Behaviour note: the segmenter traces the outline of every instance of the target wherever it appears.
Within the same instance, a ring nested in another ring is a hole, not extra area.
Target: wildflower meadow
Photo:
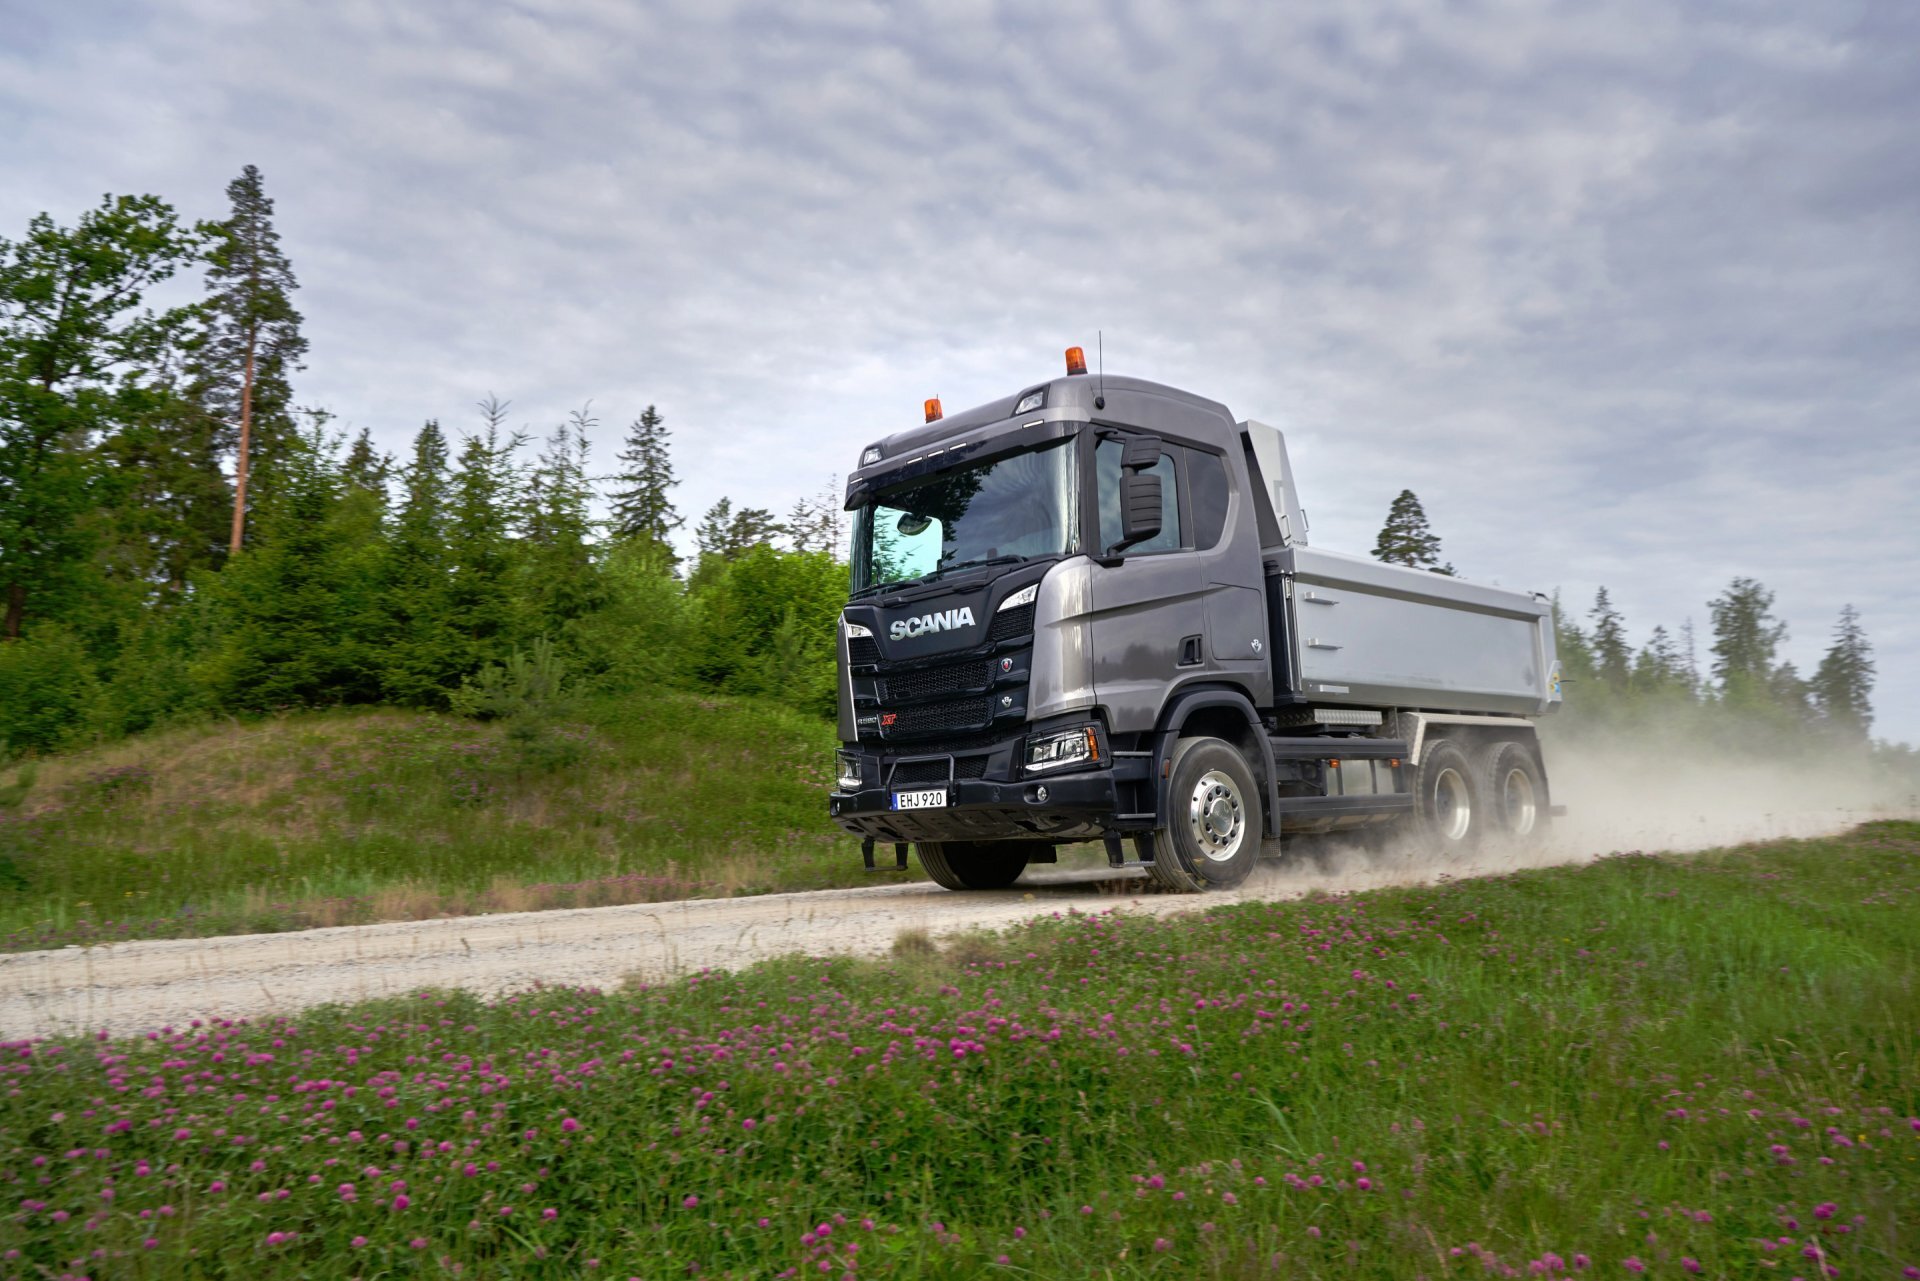
[[[123,1041],[92,1037],[7,1042],[0,1064],[0,1275],[23,1278],[728,1277],[1920,1277],[1920,823],[1883,821],[1836,838],[1669,857],[1640,856],[1401,891],[1220,908],[1163,920],[1077,913],[943,944],[907,933],[884,960],[796,959],[618,991],[542,990],[489,1002],[441,992],[269,1021],[190,1022]]]

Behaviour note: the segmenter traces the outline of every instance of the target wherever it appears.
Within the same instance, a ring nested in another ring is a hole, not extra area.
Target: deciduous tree
[[[0,594],[4,594],[4,637],[17,639],[34,599],[71,587],[90,543],[82,518],[98,504],[100,471],[94,447],[109,425],[150,412],[165,397],[157,371],[177,344],[188,316],[186,308],[157,313],[142,306],[144,292],[192,259],[200,242],[195,232],[181,226],[173,209],[153,196],[106,197],[71,228],[57,227],[45,213],[33,218],[22,241],[0,241]]]

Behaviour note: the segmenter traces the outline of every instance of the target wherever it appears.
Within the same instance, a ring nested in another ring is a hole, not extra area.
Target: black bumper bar
[[[900,811],[892,808],[894,789],[872,788],[851,793],[835,792],[829,796],[830,814],[841,827],[857,835],[893,842],[1019,839],[1038,837],[1085,840],[1114,830],[1152,827],[1152,815],[1131,813],[1123,798],[1138,794],[1150,767],[1147,758],[1121,758],[1107,767],[1040,775],[1014,782],[964,778],[943,784],[949,799],[944,807]]]

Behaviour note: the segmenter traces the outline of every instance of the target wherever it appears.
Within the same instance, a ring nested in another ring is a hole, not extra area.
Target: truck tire
[[[933,881],[950,890],[983,890],[1007,888],[1024,872],[1029,860],[1028,844],[1020,841],[992,842],[918,842],[916,848],[922,867]]]
[[[1485,830],[1487,805],[1483,804],[1482,771],[1475,768],[1463,748],[1452,739],[1442,738],[1428,741],[1415,775],[1415,829],[1425,842],[1446,852],[1467,851],[1477,846]]]
[[[1486,800],[1487,830],[1512,843],[1531,844],[1543,837],[1548,825],[1549,808],[1544,776],[1534,755],[1527,745],[1514,740],[1501,740],[1486,745],[1481,758],[1481,794]]]
[[[1160,886],[1183,893],[1232,888],[1244,882],[1259,860],[1264,830],[1262,796],[1251,770],[1236,747],[1218,738],[1198,737],[1179,741],[1170,760],[1166,825],[1154,833],[1150,877]]]

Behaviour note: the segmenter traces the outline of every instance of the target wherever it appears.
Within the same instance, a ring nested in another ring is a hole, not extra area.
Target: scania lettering
[[[853,582],[839,637],[839,739],[830,814],[861,841],[868,867],[883,844],[904,869],[910,847],[936,882],[954,890],[1002,888],[1070,842],[1101,842],[1111,866],[1142,868],[1164,887],[1188,892],[1236,885],[1289,834],[1408,827],[1436,852],[1539,839],[1554,811],[1535,719],[1560,705],[1560,677],[1547,598],[1311,547],[1282,432],[1185,391],[1135,378],[1088,376],[1080,349],[1071,348],[1065,374],[953,416],[929,399],[923,424],[867,446],[848,482]]]
[[[907,619],[893,621],[889,633],[892,639],[896,641],[910,637],[916,637],[929,632],[939,632],[961,627],[970,627],[975,624],[971,608],[963,608]]]

